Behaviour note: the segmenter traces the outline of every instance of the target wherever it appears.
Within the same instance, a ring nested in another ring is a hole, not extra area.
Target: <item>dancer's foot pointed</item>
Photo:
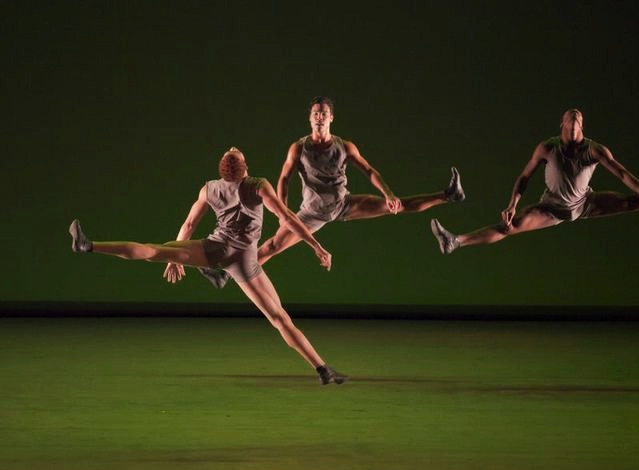
[[[212,283],[215,287],[219,289],[223,288],[231,277],[228,272],[220,268],[202,267],[197,268],[200,273]]]
[[[89,252],[93,250],[93,244],[91,240],[89,240],[83,232],[78,219],[75,219],[71,224],[69,228],[69,232],[72,237],[72,250],[75,252]]]
[[[445,229],[443,227],[438,221],[437,219],[431,219],[431,229],[433,234],[436,238],[439,244],[440,249],[443,254],[449,254],[460,246],[460,242],[456,236]]]
[[[458,171],[455,167],[451,167],[452,176],[450,182],[448,186],[444,191],[448,201],[451,202],[462,202],[465,198],[465,194],[460,181],[460,175]]]
[[[317,367],[316,370],[319,376],[320,384],[325,385],[332,383],[338,384],[342,384],[347,381],[349,377],[334,370],[325,364],[325,365]]]

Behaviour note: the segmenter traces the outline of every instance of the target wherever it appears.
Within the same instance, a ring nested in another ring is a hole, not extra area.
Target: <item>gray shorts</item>
[[[581,200],[570,205],[550,192],[546,191],[542,196],[537,206],[549,213],[558,220],[565,221],[573,221],[580,218],[588,218],[593,209],[592,201],[593,191],[590,189],[585,197]]]
[[[317,231],[327,223],[337,220],[344,220],[350,208],[350,194],[347,194],[345,198],[340,200],[336,204],[324,211],[319,211],[306,208],[301,208],[296,214],[298,217],[311,232]]]
[[[205,253],[210,267],[215,268],[221,268],[228,272],[235,281],[241,282],[245,282],[262,273],[262,268],[258,262],[257,255],[257,245],[254,244],[244,248],[236,248],[229,245],[228,243],[216,240],[207,239],[202,240]]]

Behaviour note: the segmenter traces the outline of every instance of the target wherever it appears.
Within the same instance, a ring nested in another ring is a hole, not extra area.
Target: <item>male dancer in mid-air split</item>
[[[176,240],[162,244],[144,244],[136,242],[101,242],[89,240],[82,231],[79,221],[75,219],[68,230],[73,238],[72,249],[76,252],[95,252],[129,259],[168,263],[164,275],[168,282],[175,283],[185,276],[184,265],[203,268],[218,267],[225,269],[234,279],[250,300],[259,308],[291,348],[295,349],[317,372],[322,384],[343,383],[348,377],[331,369],[319,355],[301,331],[295,327],[290,317],[283,307],[271,282],[257,260],[257,243],[261,234],[264,206],[278,217],[281,223],[312,247],[322,266],[330,270],[332,257],[315,239],[311,233],[292,211],[281,202],[270,183],[264,178],[249,177],[244,155],[234,146],[223,155],[218,166],[222,179],[209,181],[202,187],[197,198],[179,231]],[[215,231],[204,240],[189,240],[210,205],[217,216]]]
[[[289,181],[295,170],[299,173],[302,183],[302,201],[298,216],[311,232],[315,232],[327,223],[337,220],[345,221],[370,218],[405,212],[422,212],[434,206],[448,202],[462,202],[465,197],[458,172],[453,166],[451,182],[444,190],[433,194],[423,194],[399,198],[393,192],[376,169],[362,156],[354,143],[331,134],[331,124],[334,118],[332,99],[322,96],[312,98],[309,109],[310,134],[294,142],[290,147],[277,184],[277,195],[287,205]],[[285,225],[281,225],[274,236],[264,242],[259,248],[258,259],[261,264],[300,241],[300,236]],[[372,195],[351,195],[347,189],[346,164],[351,163],[366,175],[374,187],[381,192],[383,197]],[[206,275],[216,287],[222,287],[228,279],[228,274],[220,270],[209,270]]]
[[[560,134],[538,144],[531,158],[515,182],[509,204],[502,213],[502,223],[485,227],[469,233],[456,235],[448,231],[434,218],[431,222],[431,229],[437,240],[442,253],[448,254],[460,247],[478,244],[486,244],[496,242],[510,235],[553,226],[565,221],[632,212],[639,209],[639,180],[614,158],[611,152],[604,146],[583,136],[583,115],[578,109],[569,109],[563,115],[560,126]],[[588,184],[598,163],[605,168],[636,194],[628,196],[609,191],[593,191]],[[532,175],[543,163],[545,167],[545,190],[539,202],[529,206],[516,213],[516,208]]]

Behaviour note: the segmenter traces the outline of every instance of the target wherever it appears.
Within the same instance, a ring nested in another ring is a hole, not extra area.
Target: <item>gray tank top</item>
[[[576,207],[583,204],[587,196],[593,190],[588,186],[598,162],[592,157],[593,140],[585,139],[578,149],[575,157],[569,158],[562,154],[560,137],[553,137],[544,143],[549,150],[545,170],[546,195],[558,202],[562,202],[567,208]]]
[[[310,135],[299,139],[298,143],[303,147],[301,153],[297,169],[302,181],[302,200],[301,208],[310,211],[320,213],[330,213],[348,194],[347,188],[346,165],[347,156],[343,141],[340,137],[333,135],[327,148],[318,149],[313,145]]]
[[[256,192],[264,182],[263,178],[247,177],[240,182],[228,182],[222,179],[206,182],[207,192],[207,201],[217,216],[217,222],[215,230],[208,238],[227,243],[237,248],[244,248],[252,244],[256,244],[261,235],[263,219],[263,206],[262,199]]]

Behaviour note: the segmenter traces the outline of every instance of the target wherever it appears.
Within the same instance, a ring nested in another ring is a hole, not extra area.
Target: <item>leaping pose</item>
[[[320,245],[301,221],[279,199],[270,183],[265,178],[249,177],[244,155],[234,146],[222,156],[219,165],[221,179],[208,181],[201,189],[178,233],[176,240],[162,244],[145,244],[131,241],[115,242],[104,242],[92,241],[85,236],[77,219],[72,222],[69,231],[73,239],[71,248],[76,252],[94,252],[129,259],[168,263],[163,275],[168,282],[175,283],[185,276],[184,265],[203,269],[222,268],[231,275],[250,300],[255,304],[277,330],[288,345],[299,353],[317,372],[322,384],[343,383],[348,377],[331,369],[319,355],[301,331],[295,327],[291,318],[282,306],[277,292],[257,260],[257,243],[261,234],[264,206],[278,217],[281,223],[312,247],[323,268],[331,269],[331,254]],[[217,216],[216,228],[205,240],[190,240],[191,236],[210,206]]]
[[[334,119],[332,99],[322,96],[312,98],[309,109],[309,119],[311,134],[297,140],[290,145],[277,185],[277,195],[287,205],[289,183],[294,171],[300,175],[302,186],[302,203],[297,215],[311,232],[316,232],[328,222],[364,219],[405,212],[422,212],[434,206],[449,202],[462,202],[465,196],[457,169],[453,167],[451,180],[446,188],[439,192],[399,198],[393,192],[376,169],[363,157],[355,144],[331,134],[331,124]],[[299,234],[286,225],[281,225],[275,234],[261,245],[258,252],[259,263],[263,264],[275,255],[301,241]],[[350,194],[347,188],[346,168],[348,163],[354,164],[383,196]],[[216,287],[222,287],[228,279],[228,274],[218,270],[209,272],[209,278]]]
[[[563,115],[560,126],[560,134],[538,144],[531,158],[515,182],[510,201],[501,215],[501,223],[485,227],[469,233],[456,235],[448,231],[435,218],[431,222],[431,229],[438,242],[441,252],[447,255],[459,247],[497,242],[508,236],[553,226],[567,221],[632,212],[639,209],[639,180],[617,161],[606,147],[583,136],[583,115],[578,109],[569,109]],[[636,194],[627,196],[611,191],[593,191],[589,185],[592,176],[599,163]],[[531,176],[541,165],[545,165],[545,190],[539,202],[526,207],[517,213],[516,209]]]

